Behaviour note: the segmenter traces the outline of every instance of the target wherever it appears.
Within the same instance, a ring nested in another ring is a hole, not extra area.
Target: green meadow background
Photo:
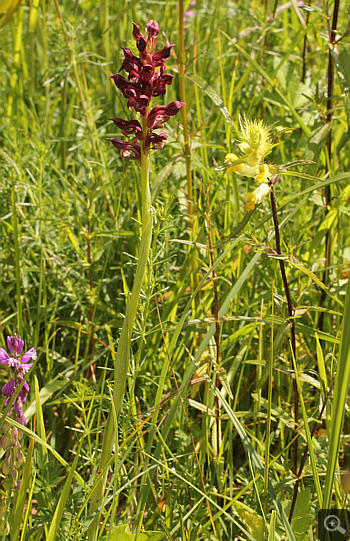
[[[28,349],[34,345],[39,355],[27,378],[31,389],[26,406],[27,427],[21,443],[25,458],[20,489],[0,493],[8,511],[2,525],[2,540],[86,540],[92,517],[88,508],[98,472],[103,430],[111,407],[115,353],[138,258],[141,212],[140,173],[136,162],[124,160],[107,137],[123,137],[109,118],[135,119],[109,76],[121,69],[123,45],[138,53],[132,35],[132,21],[143,29],[150,19],[159,22],[158,48],[175,43],[166,71],[176,76],[165,97],[154,100],[157,106],[181,99],[188,107],[166,123],[166,147],[151,152],[151,182],[154,228],[150,257],[134,328],[125,394],[105,494],[94,539],[117,541],[279,540],[302,541],[316,539],[317,510],[348,506],[346,473],[350,465],[347,390],[350,366],[350,294],[346,290],[350,271],[349,184],[350,53],[348,7],[344,1],[199,0],[185,19],[184,54],[179,34],[179,12],[188,9],[188,2],[150,1],[31,0],[21,2],[10,19],[2,14],[0,79],[0,346],[6,348],[6,336],[19,333]],[[254,190],[254,181],[220,169],[228,152],[238,152],[239,115],[268,124],[276,144],[267,162],[282,166],[297,161],[295,166],[282,172],[275,187],[282,253],[292,299],[296,333],[296,360],[292,357],[286,296],[280,272],[269,197],[248,217],[243,205],[246,192]],[[299,425],[294,428],[293,361],[299,390]],[[293,469],[293,437],[298,434],[298,474]],[[0,370],[2,385],[10,378],[5,365]],[[297,496],[292,518],[290,512],[293,495]]]

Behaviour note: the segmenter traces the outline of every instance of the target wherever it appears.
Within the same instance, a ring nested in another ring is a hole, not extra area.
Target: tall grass
[[[276,2],[198,1],[188,17],[188,2],[154,2],[150,0],[110,2],[51,2],[23,2],[1,32],[0,231],[0,347],[5,347],[7,334],[20,333],[28,347],[35,345],[39,356],[28,377],[30,388],[22,446],[25,453],[21,488],[13,491],[5,515],[10,529],[3,528],[2,539],[38,541],[42,539],[83,540],[93,520],[99,518],[95,539],[141,541],[181,540],[284,539],[300,541],[316,537],[318,507],[348,506],[340,477],[349,469],[347,398],[349,342],[349,177],[350,62],[345,2]],[[115,363],[119,336],[138,261],[142,216],[141,178],[135,163],[123,159],[106,138],[120,135],[108,118],[132,118],[120,93],[116,92],[107,75],[118,72],[122,59],[121,46],[133,49],[132,20],[143,29],[150,18],[159,22],[158,46],[175,43],[174,54],[166,63],[175,78],[164,101],[185,100],[188,107],[167,123],[168,145],[161,151],[152,151],[150,169],[153,229],[147,273],[133,328],[127,377],[113,454],[105,458],[108,484],[94,515],[90,506],[99,489],[102,434],[113,405]],[[218,169],[228,152],[237,152],[238,117],[243,114],[272,125],[277,144],[269,158],[278,166],[301,160],[309,161],[284,171],[274,188],[282,252],[276,254],[272,211],[267,198],[252,214],[244,212],[244,193],[251,191],[252,181]],[[283,257],[293,313],[296,355],[290,343],[290,317],[279,265]],[[299,426],[294,425],[294,383],[299,390]],[[340,8],[331,36],[334,5]],[[332,91],[329,84],[329,61],[334,70]],[[0,376],[5,384],[9,375],[3,365]],[[185,26],[183,43],[178,33]]]

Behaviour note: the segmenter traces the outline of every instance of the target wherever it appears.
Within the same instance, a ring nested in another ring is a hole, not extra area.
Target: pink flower
[[[6,407],[19,386],[22,382],[25,374],[26,374],[34,364],[27,362],[32,359],[36,360],[37,357],[35,348],[30,349],[20,358],[21,353],[25,342],[16,334],[13,336],[7,337],[7,343],[10,353],[14,357],[10,357],[6,351],[2,348],[0,348],[0,364],[6,364],[13,369],[12,377],[2,388],[2,394],[6,397],[5,406]],[[25,419],[23,415],[22,406],[26,401],[29,390],[28,383],[24,381],[21,389],[11,409],[12,412],[15,407],[17,414],[17,419],[21,424],[25,425]]]

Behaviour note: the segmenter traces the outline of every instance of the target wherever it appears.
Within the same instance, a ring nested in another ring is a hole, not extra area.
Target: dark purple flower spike
[[[125,136],[134,135],[133,142],[124,142],[117,138],[110,139],[115,147],[121,150],[124,158],[137,160],[141,165],[141,152],[147,153],[150,148],[158,149],[163,148],[166,134],[156,134],[153,130],[163,128],[164,123],[177,113],[184,103],[177,101],[173,102],[167,106],[154,107],[150,113],[148,109],[152,98],[165,95],[167,86],[171,84],[174,76],[166,73],[165,61],[169,58],[173,44],[167,45],[160,51],[155,51],[157,42],[156,38],[159,32],[159,27],[156,21],[151,20],[146,26],[146,32],[145,37],[141,32],[139,26],[133,23],[133,34],[139,53],[139,57],[134,56],[128,48],[122,48],[124,52],[124,59],[120,71],[125,70],[128,75],[128,79],[119,74],[110,76],[125,98],[129,109],[133,109],[141,115],[142,125],[136,120],[125,120],[118,118],[111,119]]]

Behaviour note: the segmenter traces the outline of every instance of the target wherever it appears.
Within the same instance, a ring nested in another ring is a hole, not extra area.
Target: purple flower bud
[[[13,466],[17,469],[21,468],[20,467],[23,463],[24,458],[22,453],[21,446],[18,442],[13,448]]]
[[[19,392],[19,396],[22,401],[23,405],[26,402],[28,393],[29,393],[29,386],[27,382],[24,382],[21,391]]]
[[[14,379],[10,379],[2,388],[2,392],[3,396],[10,397],[14,394],[15,388],[15,383]]]
[[[127,121],[122,119],[118,117],[111,119],[118,128],[122,131],[123,135],[127,136],[132,135],[140,136],[142,133],[142,129],[140,123],[136,120],[131,120]]]
[[[141,52],[145,51],[146,47],[146,41],[143,35],[140,31],[140,27],[134,23],[132,23],[134,27],[133,32],[133,36],[136,41],[136,44],[139,51]]]
[[[123,95],[127,98],[131,96],[136,96],[137,92],[140,92],[141,88],[139,84],[135,83],[129,81],[121,75],[119,74],[115,74],[117,75],[111,75],[110,77],[114,82],[117,87],[118,88],[122,91]]]
[[[152,20],[150,20],[149,23],[148,22],[146,26],[147,36],[149,38],[156,38],[159,32],[159,26],[157,22]]]
[[[173,77],[174,79],[174,75],[169,74],[165,74],[160,77],[161,82],[167,85],[170,85],[172,82]]]
[[[23,413],[19,415],[17,415],[16,420],[17,422],[23,426],[27,425],[26,424],[26,420],[24,415]]]
[[[121,47],[123,49],[124,53],[124,59],[121,67],[119,71],[119,72],[123,70],[123,69],[129,73],[132,71],[136,72],[136,73],[141,69],[142,65],[140,59],[134,56],[129,49]]]
[[[157,63],[159,61],[166,61],[169,57],[171,52],[171,48],[175,46],[175,44],[171,44],[164,47],[161,51],[154,53],[153,58],[153,62]]]
[[[122,151],[121,153],[123,157],[129,159],[133,160],[137,160],[140,165],[141,161],[141,148],[139,144],[135,142],[124,142],[117,138],[109,138],[114,146]]]
[[[152,66],[150,65],[144,65],[141,71],[139,80],[142,85],[148,85],[152,79],[152,78],[154,74],[154,70]]]
[[[180,108],[186,104],[179,101],[173,101],[168,106],[164,106],[154,107],[151,111],[148,118],[148,126],[150,129],[155,128],[155,124],[159,122],[166,122],[172,116],[176,115]]]
[[[11,447],[12,445],[12,436],[11,431],[7,431],[2,437],[0,443],[0,448],[5,449],[7,449]]]
[[[8,362],[10,358],[7,352],[2,348],[0,348],[0,363],[3,364],[8,364]]]
[[[151,145],[153,149],[162,149],[164,146],[164,142],[167,138],[168,137],[167,134],[163,133],[158,135],[157,134],[153,134],[149,136],[150,145]]]
[[[26,422],[25,416],[23,414],[23,410],[22,401],[20,397],[18,397],[16,401],[16,415],[17,413],[16,421],[24,426],[25,426]]]
[[[21,353],[24,345],[24,341],[22,340],[21,339],[19,335],[15,334],[12,336],[7,337],[7,344],[10,354],[15,356],[19,356]]]
[[[170,116],[173,116],[177,114],[181,107],[185,106],[187,104],[179,101],[174,101],[165,107],[165,113]]]
[[[9,448],[6,453],[5,461],[4,459],[2,462],[2,471],[5,476],[8,476],[10,473],[12,469],[12,466],[11,453]]]
[[[12,437],[13,445],[17,445],[19,440],[18,433],[18,429],[15,427],[13,427],[12,433]]]
[[[159,32],[159,27],[157,22],[152,20],[146,25],[146,37],[147,43],[146,48],[146,52],[150,55],[152,54],[155,48],[157,43],[156,38]]]
[[[154,81],[153,86],[153,96],[155,97],[164,95],[166,92],[166,85],[170,85],[174,76],[173,76],[169,74],[165,74]]]

